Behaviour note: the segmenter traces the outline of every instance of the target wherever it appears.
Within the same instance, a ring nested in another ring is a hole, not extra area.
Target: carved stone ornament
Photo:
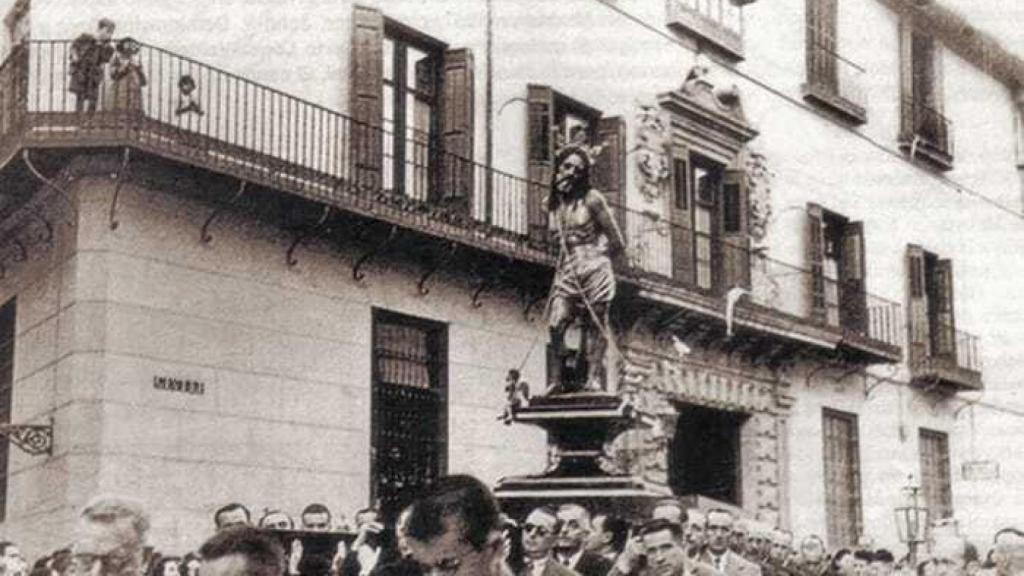
[[[670,133],[667,120],[657,105],[638,102],[637,123],[637,145],[635,151],[636,163],[641,180],[639,188],[644,197],[649,201],[657,200],[664,192],[670,173]]]
[[[746,157],[746,173],[748,181],[749,199],[749,219],[748,232],[754,244],[762,244],[766,241],[770,221],[773,213],[772,208],[771,187],[775,175],[768,167],[767,157],[762,153],[750,150]]]
[[[746,120],[737,86],[733,84],[726,86],[716,86],[707,56],[699,55],[695,64],[688,72],[680,91],[693,99],[706,108],[731,118],[735,121],[746,124]]]

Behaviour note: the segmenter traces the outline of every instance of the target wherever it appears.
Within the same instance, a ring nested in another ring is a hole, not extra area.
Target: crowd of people
[[[862,537],[858,546],[828,551],[821,537],[809,534],[796,544],[790,531],[743,519],[724,507],[707,510],[686,509],[674,498],[657,502],[649,516],[638,523],[601,512],[593,514],[581,504],[540,505],[518,520],[503,514],[488,487],[470,476],[449,476],[438,481],[428,494],[407,505],[389,526],[375,508],[358,511],[352,528],[333,516],[324,504],[311,504],[300,513],[298,526],[287,513],[269,509],[255,523],[247,507],[233,502],[215,511],[211,537],[197,551],[178,556],[153,552],[146,545],[149,517],[139,502],[117,497],[99,497],[88,504],[81,513],[73,544],[28,564],[15,542],[0,542],[0,576],[296,576],[414,576],[425,575],[528,576],[1024,576],[1024,532],[1010,527],[996,532],[985,557],[953,529],[934,529],[916,557],[873,547],[870,538]]]

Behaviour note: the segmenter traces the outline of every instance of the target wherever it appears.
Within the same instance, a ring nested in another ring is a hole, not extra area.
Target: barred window
[[[828,547],[835,548],[854,545],[862,530],[862,505],[859,454],[858,422],[857,415],[828,409],[823,409],[824,478],[825,484]]]

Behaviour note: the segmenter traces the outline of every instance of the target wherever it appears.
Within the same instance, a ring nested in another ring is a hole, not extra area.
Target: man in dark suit
[[[707,544],[698,557],[699,562],[707,564],[727,576],[762,576],[761,568],[732,551],[729,546],[734,520],[732,513],[726,509],[717,508],[708,511],[705,522],[705,533]]]
[[[564,504],[557,509],[556,517],[560,524],[560,529],[556,543],[556,559],[563,565],[577,572],[582,576],[606,576],[613,564],[601,556],[585,549],[585,544],[593,528],[589,511],[579,504]]]
[[[577,572],[565,566],[553,557],[553,550],[560,531],[560,526],[555,510],[545,506],[534,509],[527,517],[523,524],[522,541],[525,560],[525,566],[520,576],[579,576]]]

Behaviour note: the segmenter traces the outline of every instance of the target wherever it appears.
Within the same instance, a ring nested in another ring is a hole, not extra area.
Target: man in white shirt
[[[606,576],[611,567],[612,563],[599,555],[586,550],[584,545],[593,529],[589,511],[580,504],[564,504],[558,508],[556,515],[560,525],[560,529],[556,543],[556,557],[560,563],[584,576]]]

